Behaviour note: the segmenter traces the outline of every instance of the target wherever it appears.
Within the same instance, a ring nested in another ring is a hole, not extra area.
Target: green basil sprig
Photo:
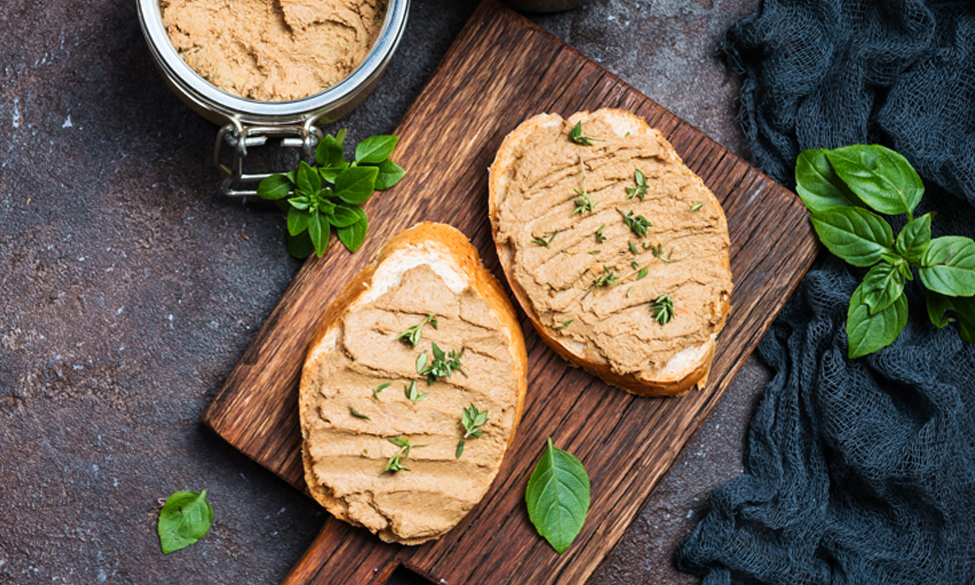
[[[374,191],[388,189],[397,183],[405,174],[404,169],[389,159],[398,140],[396,136],[384,135],[367,138],[355,147],[354,161],[345,161],[344,146],[346,130],[342,129],[335,136],[327,135],[320,141],[315,154],[317,166],[313,167],[302,161],[297,171],[272,175],[261,182],[257,194],[264,199],[278,201],[280,206],[287,211],[288,251],[293,256],[304,259],[314,251],[320,257],[325,253],[333,226],[338,238],[350,252],[354,252],[363,244],[368,226],[368,218],[360,206],[370,198]]]
[[[206,499],[207,490],[200,493],[181,491],[176,492],[167,498],[159,516],[157,528],[163,554],[169,554],[187,547],[206,535],[212,523],[213,517],[213,511]]]
[[[891,344],[907,324],[908,304],[903,292],[906,281],[913,281],[915,270],[927,292],[927,310],[931,321],[939,328],[957,320],[960,337],[966,342],[975,343],[975,240],[961,236],[931,237],[931,212],[915,219],[913,212],[924,194],[923,182],[908,161],[898,153],[879,145],[853,145],[833,150],[818,149],[803,151],[798,158],[796,170],[797,191],[812,215],[812,224],[823,244],[835,255],[854,266],[870,268],[851,298],[846,325],[851,359],[867,355]],[[907,215],[908,223],[895,238],[891,225],[880,215]],[[951,310],[958,318],[944,317]]]
[[[588,476],[581,462],[568,452],[554,447],[552,440],[548,437],[547,448],[532,473],[527,485],[525,498],[530,520],[539,532],[560,555],[566,550],[582,529],[590,504],[590,484]]]

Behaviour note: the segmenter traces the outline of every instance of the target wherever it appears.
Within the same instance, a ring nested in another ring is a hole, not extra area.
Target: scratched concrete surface
[[[191,112],[165,87],[144,46],[133,0],[3,1],[0,11],[0,508],[0,583],[277,583],[311,542],[325,516],[318,506],[228,446],[200,425],[201,414],[298,269],[284,251],[282,216],[268,207],[218,198],[216,172],[208,165],[215,128]],[[714,55],[715,42],[730,23],[753,8],[755,0],[598,0],[586,7],[534,20],[736,152],[746,153],[733,118],[737,82]],[[740,472],[743,430],[768,373],[752,359],[593,582],[605,585],[696,582],[673,569],[673,549],[705,508],[709,489]],[[373,95],[343,122],[355,139],[393,129],[475,6],[470,0],[414,0],[408,33],[387,74]],[[214,528],[201,542],[175,555],[162,556],[155,533],[157,499],[177,490],[206,490],[215,510]],[[393,581],[418,582],[403,571]]]

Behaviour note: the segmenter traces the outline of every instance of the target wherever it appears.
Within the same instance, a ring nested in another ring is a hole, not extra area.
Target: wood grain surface
[[[326,257],[307,261],[228,379],[204,417],[205,423],[239,450],[304,491],[296,390],[307,346],[320,313],[388,237],[423,220],[451,223],[471,238],[488,268],[504,281],[491,238],[487,210],[487,169],[502,138],[525,118],[543,111],[567,115],[608,106],[631,110],[662,131],[685,161],[719,198],[728,217],[734,290],[731,315],[720,337],[708,387],[676,399],[645,399],[631,396],[573,368],[542,343],[521,312],[529,356],[528,389],[523,420],[514,443],[485,499],[442,540],[414,548],[385,544],[367,532],[329,518],[318,537],[283,582],[293,585],[311,583],[383,583],[400,563],[437,583],[520,584],[583,583],[597,571],[725,390],[810,265],[818,248],[800,199],[703,134],[543,30],[493,0],[481,3],[395,132],[401,137],[394,158],[409,171],[398,187],[374,196],[365,207],[370,217],[369,235],[360,252],[350,256],[334,238]],[[548,438],[579,457],[592,480],[592,505],[583,531],[567,552],[560,556],[533,531],[523,503],[526,481]]]

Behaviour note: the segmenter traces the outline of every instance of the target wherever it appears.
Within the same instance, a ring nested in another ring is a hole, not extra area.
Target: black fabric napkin
[[[907,282],[910,318],[895,344],[864,358],[848,360],[845,322],[850,296],[864,273],[824,252],[760,345],[760,355],[775,372],[749,428],[745,474],[712,491],[710,512],[682,544],[677,559],[681,569],[702,576],[706,585],[734,583],[803,584],[975,584],[975,347],[960,341],[954,323],[939,331],[929,322],[919,281]],[[760,0],[759,9],[729,30],[722,48],[731,68],[745,76],[741,92],[741,122],[759,167],[784,184],[793,187],[796,156],[805,148],[833,148],[855,143],[881,143],[904,154],[925,180],[926,194],[916,213],[936,210],[932,234],[975,236],[975,2],[899,0]]]

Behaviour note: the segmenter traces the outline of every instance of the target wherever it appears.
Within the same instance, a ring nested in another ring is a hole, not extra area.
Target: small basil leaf
[[[336,177],[335,186],[335,195],[347,203],[354,205],[360,205],[369,199],[373,192],[376,178],[379,172],[378,167],[353,167],[343,171]]]
[[[339,173],[349,167],[350,163],[343,161],[334,166],[324,167],[320,167],[318,170],[323,180],[332,183],[334,183]]]
[[[378,165],[379,173],[376,179],[375,190],[384,190],[390,188],[400,181],[405,174],[405,170],[396,163],[387,159]]]
[[[295,197],[288,200],[288,203],[293,207],[300,210],[308,210],[311,205],[307,197]]]
[[[883,262],[870,269],[864,278],[861,286],[863,290],[863,301],[869,308],[870,315],[874,315],[880,311],[889,307],[903,292],[905,279],[903,274],[896,265]]]
[[[206,499],[207,489],[199,493],[179,491],[168,497],[159,515],[157,530],[160,540],[162,552],[168,554],[187,547],[206,535],[212,523],[213,517],[213,511]]]
[[[336,204],[324,198],[330,195],[330,192],[326,191],[320,193],[318,205],[318,211],[327,216],[333,214],[336,207]]]
[[[854,266],[870,266],[881,260],[881,253],[892,253],[893,235],[891,227],[883,218],[865,209],[854,207],[835,207],[822,212],[814,214],[811,219],[819,238],[832,253]]]
[[[307,193],[317,193],[321,188],[321,177],[313,168],[303,161],[300,161],[296,179],[298,189]]]
[[[966,297],[975,295],[975,241],[962,236],[948,236],[933,239],[922,257],[919,272],[921,281],[929,290],[950,296]]]
[[[332,167],[336,166],[343,161],[343,156],[344,152],[341,142],[331,135],[326,135],[319,143],[316,149],[315,158],[319,167]]]
[[[287,235],[287,252],[293,257],[300,259],[306,258],[315,251],[314,246],[310,237],[309,233],[306,231],[294,236]]]
[[[547,442],[547,448],[532,473],[527,485],[525,497],[529,518],[541,536],[545,538],[558,554],[562,554],[581,531],[590,505],[590,484],[588,476],[581,462],[575,457],[567,452],[554,447],[550,437]]]
[[[840,179],[865,203],[878,212],[890,215],[911,213],[917,205],[924,193],[924,184],[908,161],[899,153],[879,145],[852,145],[847,147],[829,151],[826,155]]]
[[[327,247],[330,230],[328,220],[320,214],[315,214],[311,219],[308,226],[308,231],[318,257],[322,257]]]
[[[390,135],[380,135],[368,138],[357,144],[355,151],[355,162],[361,164],[378,164],[389,157],[392,153],[398,141],[398,137]]]
[[[827,150],[823,149],[809,149],[801,152],[797,160],[795,175],[798,193],[806,206],[813,213],[820,212],[832,207],[843,206],[863,206],[857,198],[836,174],[826,156]]]
[[[360,216],[351,208],[345,205],[338,204],[330,216],[329,214],[329,223],[339,228],[342,228],[350,226],[361,220]]]
[[[262,180],[258,187],[258,195],[262,198],[268,200],[279,200],[287,197],[290,193],[293,185],[286,175],[278,174],[274,174]]]
[[[368,221],[363,211],[359,221],[347,227],[337,228],[336,232],[339,239],[348,250],[353,253],[357,251],[364,241],[368,227]]]
[[[957,321],[959,335],[965,343],[975,344],[975,298],[969,297],[951,297],[929,292],[927,296],[927,310],[932,323],[940,329],[949,323]],[[945,317],[946,311],[953,311],[958,318]]]
[[[289,210],[287,217],[287,228],[290,235],[294,236],[306,230],[312,217],[312,213],[295,208]]]
[[[864,301],[864,284],[861,284],[853,293],[850,303],[846,327],[849,347],[848,354],[851,360],[874,352],[891,344],[903,329],[907,322],[908,308],[907,299],[903,294],[897,297],[893,303],[885,309],[871,316],[868,305]]]
[[[918,264],[930,244],[931,238],[931,227],[932,213],[927,213],[920,217],[913,220],[905,226],[897,237],[895,244],[895,251],[911,263]]]

